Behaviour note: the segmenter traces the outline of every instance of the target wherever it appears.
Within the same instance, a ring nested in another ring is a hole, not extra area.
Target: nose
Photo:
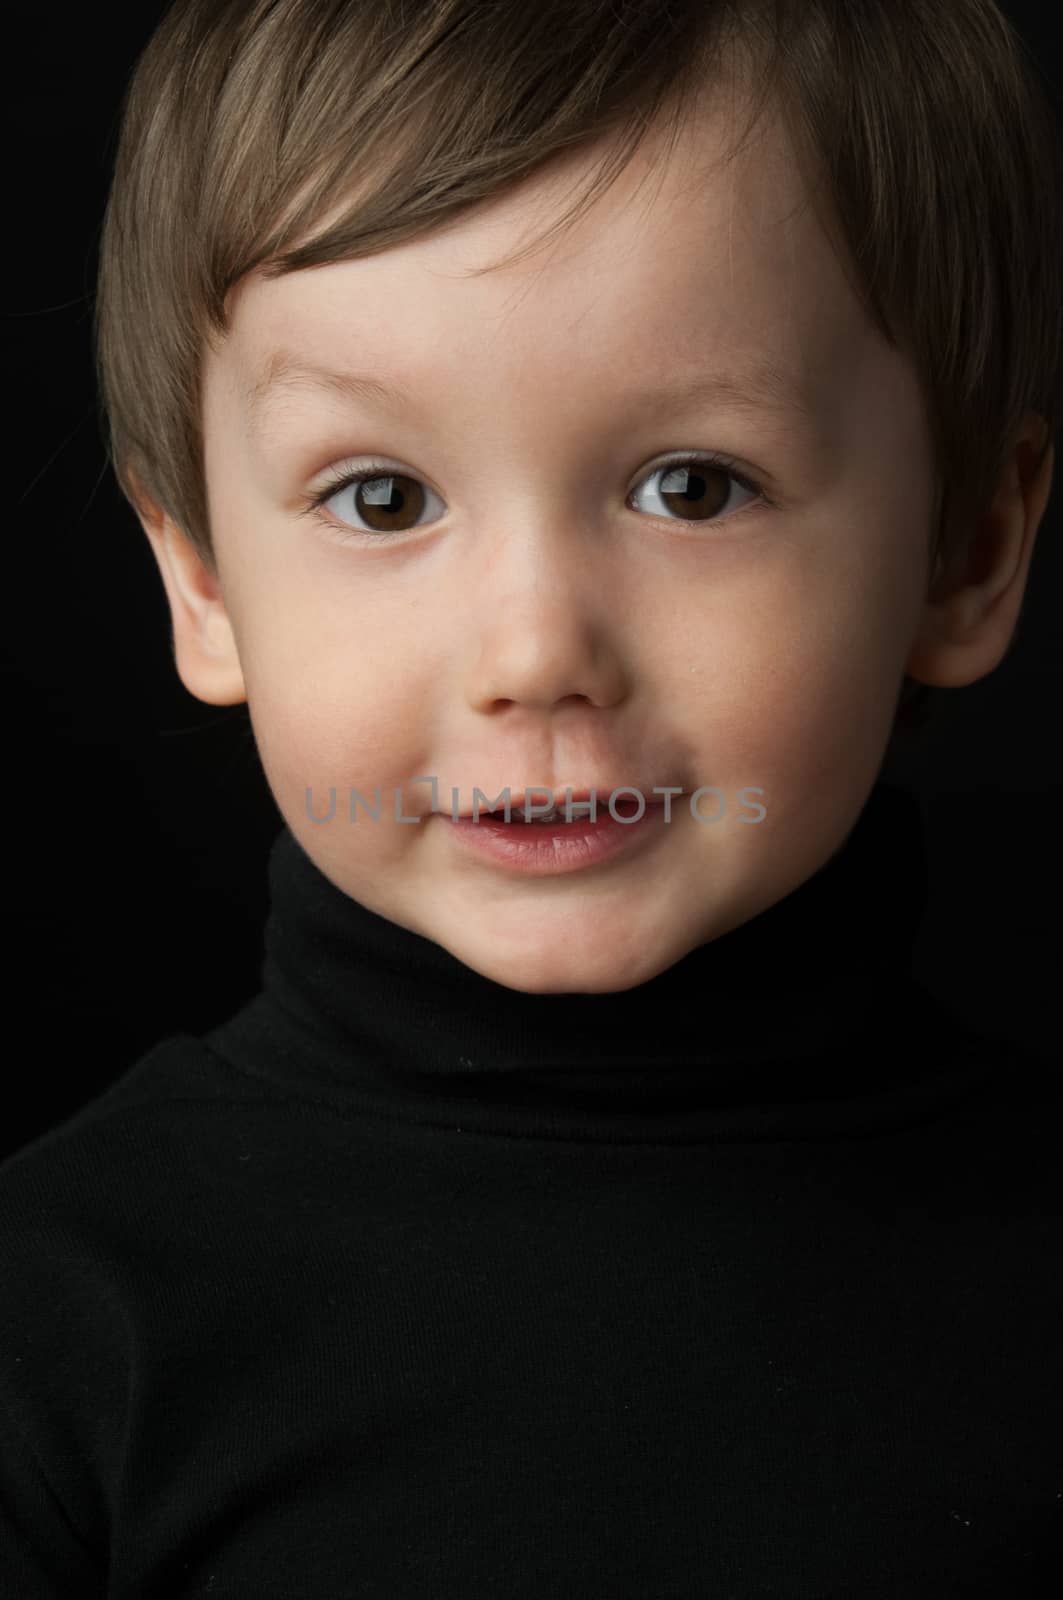
[[[468,672],[467,693],[471,706],[484,712],[508,705],[519,705],[531,710],[546,711],[580,703],[603,709],[617,705],[628,693],[625,668],[619,640],[596,609],[586,607],[573,593],[526,596],[519,605],[506,605],[481,628]]]

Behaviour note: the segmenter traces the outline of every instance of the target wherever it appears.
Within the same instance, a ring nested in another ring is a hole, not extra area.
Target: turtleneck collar
[[[817,1134],[909,1116],[962,1083],[941,1055],[949,1032],[930,997],[911,977],[912,949],[925,905],[928,875],[918,798],[879,782],[841,850],[797,890],[743,925],[696,949],[644,985],[612,994],[529,994],[502,986],[469,968],[442,946],[366,908],[330,882],[285,827],[271,849],[262,990],[254,1001],[205,1037],[208,1045],[244,1070],[376,1112],[470,1131],[625,1140]]]

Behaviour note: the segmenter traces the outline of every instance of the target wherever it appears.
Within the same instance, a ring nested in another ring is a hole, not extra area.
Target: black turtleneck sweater
[[[4,1600],[234,1598],[256,1600],[945,1600],[953,1595],[1018,1600],[1059,1592],[1063,1573],[1063,1317],[1059,1091],[1054,1071],[1006,1043],[973,1039],[912,979],[911,956],[927,885],[917,801],[879,784],[842,850],[794,894],[635,989],[611,995],[530,995],[500,986],[341,893],[284,830],[274,845],[262,993],[215,1030],[166,1038],[81,1112],[0,1164],[0,1593]]]

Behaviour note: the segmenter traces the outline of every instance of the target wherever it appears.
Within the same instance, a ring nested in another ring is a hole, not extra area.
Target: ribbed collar
[[[442,946],[366,908],[331,883],[285,827],[271,849],[262,993],[205,1039],[236,1065],[295,1090],[315,1090],[373,1112],[471,1131],[614,1140],[830,1135],[851,1127],[872,1128],[926,1113],[968,1081],[948,1054],[949,1026],[912,975],[912,949],[925,906],[927,875],[921,808],[915,795],[879,782],[840,852],[798,889],[742,926],[702,946],[642,986],[613,994],[534,995],[504,987],[469,968]]]

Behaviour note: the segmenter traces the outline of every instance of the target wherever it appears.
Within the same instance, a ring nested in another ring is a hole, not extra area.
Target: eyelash
[[[341,467],[329,481],[305,500],[299,515],[313,517],[340,543],[379,544],[400,539],[418,530],[412,529],[391,533],[380,533],[341,525],[323,513],[323,506],[333,497],[352,485],[390,476],[415,476],[398,470],[386,462],[369,460],[365,465],[351,472]],[[761,487],[733,458],[709,452],[689,452],[679,452],[659,463],[635,485],[636,489],[655,476],[685,465],[702,465],[728,474],[744,489],[757,495],[761,504],[771,507],[774,503]],[[693,519],[661,518],[666,521],[674,521],[681,526],[700,526]]]

